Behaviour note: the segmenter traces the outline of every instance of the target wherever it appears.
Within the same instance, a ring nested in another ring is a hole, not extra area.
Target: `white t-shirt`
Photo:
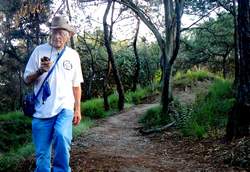
[[[66,109],[73,110],[74,108],[74,101],[75,103],[73,92],[73,87],[80,86],[80,83],[83,82],[82,70],[81,69],[80,59],[78,53],[74,50],[68,47],[66,48],[61,58],[60,58],[48,79],[49,87],[50,85],[51,94],[44,103],[42,100],[42,90],[38,96],[38,100],[35,106],[36,113],[33,116],[37,118],[49,118],[54,116],[58,114],[62,109]],[[39,68],[41,63],[41,59],[45,56],[50,57],[50,58],[54,65],[59,53],[56,49],[51,47],[51,45],[47,43],[37,46],[33,52],[26,66],[24,74],[24,79],[26,79],[30,74],[34,74]],[[34,92],[36,95],[40,87],[48,72],[46,72],[37,79],[34,84]]]

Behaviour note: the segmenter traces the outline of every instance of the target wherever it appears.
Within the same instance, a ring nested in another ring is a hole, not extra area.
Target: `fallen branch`
[[[140,132],[141,133],[146,135],[147,134],[156,133],[157,132],[161,132],[166,130],[173,126],[176,122],[174,121],[164,126],[159,128],[147,129],[148,130],[143,129],[139,130]]]

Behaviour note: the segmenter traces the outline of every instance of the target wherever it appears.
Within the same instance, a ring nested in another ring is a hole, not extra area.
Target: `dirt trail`
[[[140,115],[148,109],[157,105],[155,104],[143,104],[135,107],[130,110],[97,122],[97,125],[84,134],[73,141],[71,156],[71,166],[73,172],[152,172],[183,171],[237,171],[230,168],[214,163],[211,151],[214,145],[208,142],[201,143],[197,143],[181,138],[177,132],[173,131],[166,132],[163,134],[152,134],[144,137],[138,130],[139,126],[138,121]]]

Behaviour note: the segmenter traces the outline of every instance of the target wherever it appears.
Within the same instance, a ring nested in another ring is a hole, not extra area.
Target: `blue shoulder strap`
[[[42,90],[42,88],[44,84],[49,77],[56,65],[59,60],[63,54],[66,48],[66,45],[63,50],[62,50],[58,56],[58,57],[52,68],[50,69],[47,75],[44,80],[37,93],[35,96],[35,98],[36,100],[38,96]]]

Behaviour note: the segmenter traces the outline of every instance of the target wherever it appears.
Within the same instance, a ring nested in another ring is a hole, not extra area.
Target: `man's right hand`
[[[48,60],[50,61],[41,61],[40,71],[41,70],[43,72],[48,72],[52,64],[52,61]]]
[[[30,84],[34,82],[38,78],[45,72],[48,72],[52,64],[52,61],[48,60],[50,61],[41,61],[41,65],[39,69],[34,73],[28,76],[27,77],[24,81],[25,81],[25,83],[29,85]]]

